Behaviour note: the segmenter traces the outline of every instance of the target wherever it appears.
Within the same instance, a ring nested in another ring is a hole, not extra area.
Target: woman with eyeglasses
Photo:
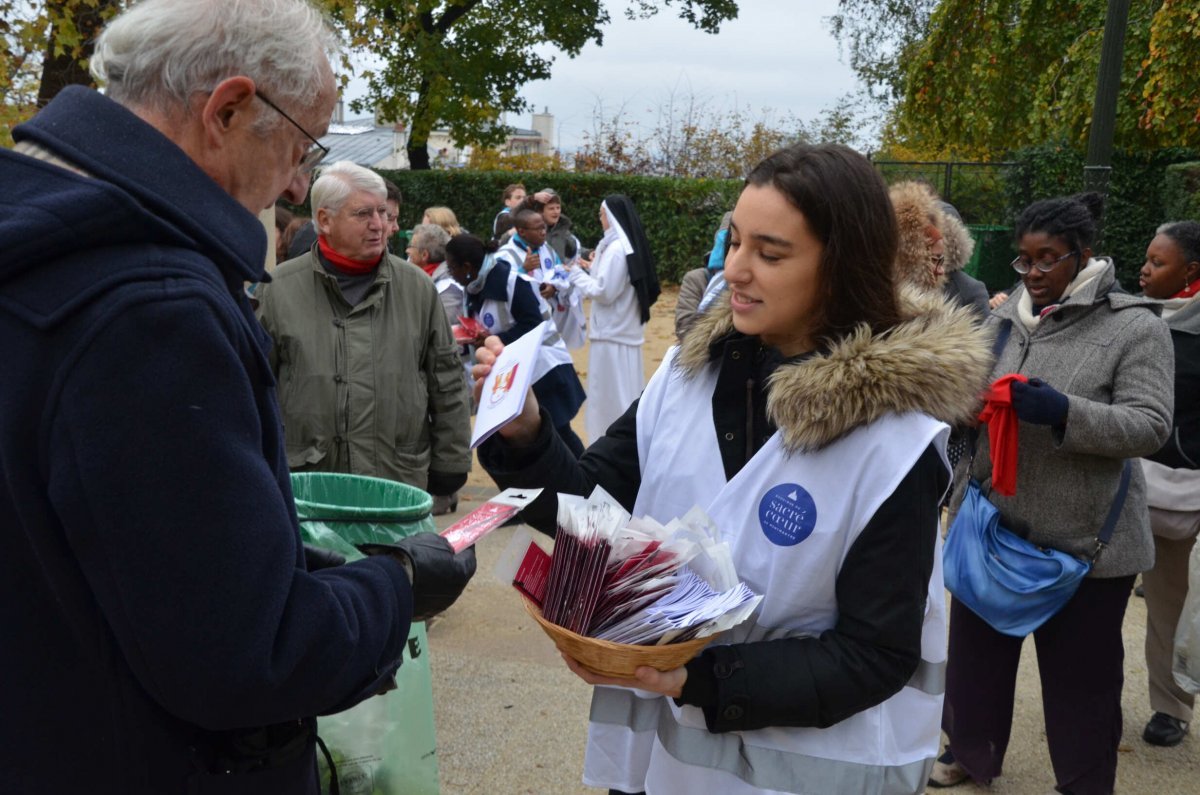
[[[1102,197],[1085,194],[1036,202],[1022,213],[1016,226],[1019,255],[1012,264],[1023,282],[993,316],[1010,331],[993,370],[993,379],[1012,373],[1028,376],[1028,383],[1013,382],[1011,404],[1019,421],[1015,494],[1007,497],[991,490],[992,465],[987,434],[981,434],[971,473],[1000,512],[1001,524],[1037,545],[1087,558],[1094,551],[1097,534],[1116,499],[1125,460],[1155,453],[1167,439],[1171,427],[1173,363],[1170,335],[1153,301],[1118,291],[1113,262],[1092,255]],[[1121,704],[1124,650],[1120,628],[1135,576],[1153,565],[1153,545],[1146,516],[1146,484],[1139,467],[1134,467],[1112,538],[1071,600],[1033,634],[1041,680],[1047,741],[1058,792],[1086,795],[1113,792],[1122,725]],[[942,724],[950,742],[929,780],[932,787],[952,786],[970,778],[985,785],[1000,774],[1010,734],[1016,676],[1023,641],[1000,633],[952,598],[945,705]]]
[[[939,199],[936,193],[925,182],[903,181],[890,186],[889,193],[899,225],[900,244],[897,260],[897,272],[902,281],[925,290],[939,290],[948,299],[960,306],[971,306],[982,319],[989,314],[987,289],[983,284],[962,271],[974,251],[974,242],[957,211],[952,205]]]
[[[1163,317],[1171,331],[1175,359],[1174,414],[1170,438],[1160,450],[1140,461],[1147,481],[1147,498],[1155,548],[1155,566],[1143,574],[1147,619],[1145,654],[1152,716],[1143,731],[1143,739],[1149,744],[1168,747],[1178,745],[1187,733],[1192,717],[1195,696],[1179,687],[1173,676],[1174,637],[1188,588],[1189,560],[1200,526],[1200,299],[1200,222],[1186,221],[1161,225],[1148,247],[1139,280],[1146,297],[1162,302]]]
[[[954,305],[971,307],[980,323],[989,314],[986,286],[961,271],[973,252],[974,242],[952,206],[939,200],[932,188],[923,182],[908,180],[890,186],[889,195],[896,218],[899,232],[899,244],[896,260],[896,274],[899,281],[923,291],[941,294]],[[972,449],[975,432],[973,417],[970,422],[954,427],[947,445],[948,456],[954,473],[953,481],[961,489],[967,480],[967,450]],[[957,488],[943,498],[948,502]]]

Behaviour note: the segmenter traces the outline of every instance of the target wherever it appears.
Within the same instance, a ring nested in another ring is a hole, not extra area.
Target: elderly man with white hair
[[[451,604],[475,569],[473,554],[457,555],[435,533],[418,534],[380,556],[315,571],[299,535],[267,338],[243,294],[242,283],[263,281],[268,237],[255,215],[281,197],[302,202],[336,98],[329,56],[336,39],[319,12],[302,0],[142,0],[113,20],[97,41],[92,67],[107,93],[69,87],[13,134],[17,147],[0,151],[0,537],[0,769],[5,793],[317,793],[314,716],[343,710],[383,689],[399,666],[411,623]],[[446,323],[433,298],[430,314]],[[455,361],[452,385],[462,384]]]
[[[323,170],[311,189],[318,244],[309,252],[276,268],[271,282],[258,288],[260,321],[274,340],[270,362],[279,382],[288,462],[293,471],[329,471],[381,477],[407,483],[439,496],[453,495],[465,482],[470,465],[469,434],[469,399],[451,330],[432,279],[416,267],[386,252],[387,211],[384,180],[368,169],[343,160]]]

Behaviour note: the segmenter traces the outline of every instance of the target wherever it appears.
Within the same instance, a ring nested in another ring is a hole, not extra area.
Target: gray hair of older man
[[[378,199],[380,203],[386,201],[387,191],[383,178],[373,171],[349,161],[339,161],[320,169],[320,174],[311,189],[311,203],[314,216],[319,209],[327,209],[331,212],[337,213],[349,197],[355,192],[364,191]]]
[[[419,224],[413,228],[410,244],[413,248],[426,251],[430,262],[440,263],[446,259],[446,246],[450,239],[449,233],[442,227],[436,224]]]
[[[166,114],[188,106],[194,94],[209,92],[223,80],[237,76],[250,77],[275,103],[298,108],[322,89],[331,74],[329,62],[340,48],[337,36],[320,11],[305,0],[142,0],[112,20],[98,38],[90,65],[92,73],[106,88],[107,96],[125,107],[152,109]],[[266,108],[261,114],[264,130],[286,122]]]

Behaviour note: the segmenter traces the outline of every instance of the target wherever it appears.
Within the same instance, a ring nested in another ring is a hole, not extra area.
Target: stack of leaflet
[[[736,577],[728,544],[719,539],[719,532],[698,507],[664,526],[648,518],[633,519],[600,488],[587,499],[560,494],[558,528],[544,594],[530,594],[541,602],[542,618],[581,635],[623,644],[660,645],[707,637],[739,624],[753,613],[761,599]]]
[[[760,599],[743,582],[724,592],[717,592],[692,570],[684,567],[675,586],[667,593],[624,619],[595,626],[589,632],[591,637],[618,643],[643,644],[679,642],[711,634],[724,616],[741,612],[749,605],[751,611]]]

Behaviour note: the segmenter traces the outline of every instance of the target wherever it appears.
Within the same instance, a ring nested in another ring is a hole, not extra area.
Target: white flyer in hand
[[[522,412],[528,390],[532,383],[534,367],[541,345],[546,323],[545,321],[505,347],[483,383],[470,448],[475,448],[497,430],[518,416]]]

